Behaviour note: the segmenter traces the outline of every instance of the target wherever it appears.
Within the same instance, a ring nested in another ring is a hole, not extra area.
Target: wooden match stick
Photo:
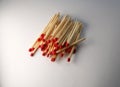
[[[84,41],[86,38],[82,38],[74,42],[70,45],[69,46],[57,51],[56,53],[59,53],[75,45],[80,42]]]
[[[54,62],[56,61],[57,55],[58,54],[54,55],[51,57],[51,61]]]
[[[30,55],[33,56],[34,56],[35,53],[39,47],[39,45],[36,45],[35,49],[32,51]],[[35,43],[38,44],[40,43]]]
[[[72,54],[73,54],[75,48],[75,44],[72,48],[72,49],[68,57],[67,61],[70,62]]]
[[[69,56],[68,54],[68,58],[67,61],[70,62],[72,55],[75,49],[76,45],[74,45],[71,50]],[[80,33],[78,32],[76,37],[75,40],[76,41],[79,39],[80,35]]]

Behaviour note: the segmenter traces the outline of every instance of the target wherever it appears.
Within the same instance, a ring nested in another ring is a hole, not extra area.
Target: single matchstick
[[[36,46],[32,52],[31,52],[30,56],[34,56],[34,55],[39,47],[39,45],[36,45]],[[38,44],[40,43],[35,43]]]
[[[71,50],[69,56],[68,54],[68,58],[67,61],[70,62],[72,55],[75,49],[76,45],[74,45]],[[79,31],[76,35],[77,35],[74,41],[77,41],[79,39],[80,35]]]
[[[82,38],[74,42],[70,45],[69,46],[57,51],[56,53],[59,53],[75,45],[80,42],[84,41],[86,38]]]
[[[57,55],[58,54],[54,55],[51,57],[51,61],[54,62],[56,61]]]

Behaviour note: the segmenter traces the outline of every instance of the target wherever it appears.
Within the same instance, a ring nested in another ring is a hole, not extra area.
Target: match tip
[[[39,45],[39,48],[41,48],[41,45]]]
[[[52,53],[52,55],[55,55],[56,53],[57,52],[53,50]]]
[[[47,43],[50,43],[52,41],[50,40],[49,39]]]
[[[76,49],[75,48],[73,53],[76,53]]]
[[[61,45],[59,47],[61,50],[63,46]]]
[[[73,48],[68,48],[67,51],[67,53],[70,53],[72,49]]]
[[[43,42],[47,41],[44,39],[43,39],[42,38]]]
[[[46,35],[42,33],[41,36],[42,37],[44,37]]]
[[[60,48],[58,47],[57,47],[53,50],[56,51]]]
[[[55,40],[55,42],[59,39],[57,38],[53,39]]]
[[[57,47],[58,47],[58,43],[55,43],[54,46]]]
[[[31,53],[30,56],[34,56],[34,53]]]
[[[30,49],[27,51],[31,52],[32,50],[32,48],[28,48]]]
[[[48,55],[52,55],[52,51],[48,53],[50,54]]]
[[[41,51],[44,51],[47,47],[47,45],[46,44],[42,44],[41,47]]]
[[[69,58],[68,57],[67,62],[70,62],[71,58]]]
[[[34,49],[35,48],[29,48],[29,52],[32,52]]]
[[[45,56],[47,54],[45,52],[41,55]]]
[[[62,52],[60,56],[63,57],[64,55]]]
[[[47,54],[47,57],[49,57],[49,54]]]
[[[51,58],[51,61],[54,62],[55,62],[56,58]]]
[[[69,43],[66,42],[65,46],[69,46]]]
[[[41,38],[38,38],[37,41],[40,42],[41,40]]]

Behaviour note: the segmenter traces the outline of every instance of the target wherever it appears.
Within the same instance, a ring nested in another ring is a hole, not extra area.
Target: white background
[[[23,1],[0,1],[0,87],[120,87],[120,30],[120,0],[51,0],[27,1],[29,0]],[[84,29],[82,35],[88,39],[78,46],[77,54],[72,57],[72,61],[70,63],[66,62],[66,59],[64,58],[53,63],[48,59],[42,56],[40,51],[37,52],[35,56],[31,58],[29,55],[28,49],[33,43],[53,15],[58,12],[62,14],[68,14],[75,18],[79,19],[84,25]]]

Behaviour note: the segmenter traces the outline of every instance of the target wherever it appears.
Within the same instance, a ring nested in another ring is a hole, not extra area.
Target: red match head
[[[57,47],[58,47],[58,43],[55,43],[54,46]]]
[[[67,53],[70,53],[72,48],[68,48],[67,51]]]
[[[63,57],[64,55],[64,53],[61,53],[60,56]]]
[[[39,48],[41,48],[41,45],[39,45]]]
[[[45,35],[46,34],[41,34],[42,39]]]
[[[46,54],[46,52],[45,52],[41,55],[45,56]]]
[[[67,41],[65,46],[69,46],[69,42],[68,44]]]
[[[71,58],[69,58],[68,57],[67,62],[70,62]]]
[[[53,50],[56,51],[60,48],[58,47],[57,47]]]
[[[76,49],[75,48],[73,53],[76,53]]]
[[[56,58],[51,58],[51,61],[54,62],[55,62]]]
[[[47,54],[47,57],[49,57],[49,54]]]
[[[47,41],[44,39],[43,39],[42,38],[43,42]]]
[[[52,42],[56,42],[58,39],[59,38],[54,38],[53,37]]]
[[[45,43],[46,44],[42,44],[41,47],[41,51],[44,51],[47,47],[48,45]]]
[[[57,38],[53,39],[55,40],[55,42],[59,39]]]
[[[30,56],[34,56],[34,53],[31,53]]]
[[[40,37],[36,40],[39,42],[42,40]]]
[[[49,55],[52,55],[52,52],[49,52]]]
[[[61,50],[63,46],[61,45],[59,47]]]
[[[49,44],[51,41],[52,40],[48,40],[47,43]]]
[[[52,53],[52,55],[55,55],[56,53],[57,52],[53,50]]]
[[[36,48],[29,48],[29,52],[31,52]]]

